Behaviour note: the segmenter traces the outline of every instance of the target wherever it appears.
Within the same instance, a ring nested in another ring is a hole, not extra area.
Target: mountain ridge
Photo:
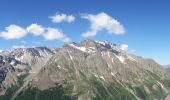
[[[10,70],[5,74],[1,74],[6,76],[10,76],[10,78],[15,80],[9,84],[6,77],[2,78],[3,80],[1,85],[2,89],[2,95],[5,95],[7,88],[17,84],[18,89],[13,93],[11,98],[14,100],[21,100],[18,98],[23,98],[27,97],[27,91],[33,91],[40,94],[46,92],[50,89],[53,91],[58,91],[58,89],[68,89],[69,93],[65,91],[59,96],[65,98],[65,93],[68,94],[68,98],[72,98],[80,100],[90,100],[94,99],[103,100],[109,100],[113,99],[120,100],[125,100],[122,98],[128,98],[133,100],[148,99],[154,99],[161,98],[168,93],[168,87],[169,81],[164,81],[169,79],[168,73],[158,64],[154,60],[146,59],[133,55],[129,54],[122,50],[118,46],[107,41],[101,42],[87,39],[79,44],[75,43],[65,44],[62,48],[58,49],[53,49],[45,47],[17,49],[8,53],[5,53],[5,56],[13,57],[16,60],[21,62],[14,65],[11,64],[12,60],[10,61],[6,61],[7,65],[1,65],[6,68],[9,63],[10,67],[15,69],[16,71]],[[21,80],[22,84],[18,86],[19,76],[27,75]],[[0,60],[1,62],[5,61],[2,56]],[[42,95],[38,95],[37,98],[41,98]],[[55,97],[60,94],[55,94],[54,99]],[[35,98],[32,100],[40,100]],[[23,62],[26,65],[22,65]],[[162,94],[158,96],[157,94]],[[115,91],[119,91],[118,93]]]

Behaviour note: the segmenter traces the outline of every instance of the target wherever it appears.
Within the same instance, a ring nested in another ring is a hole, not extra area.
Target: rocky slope
[[[165,70],[169,73],[170,73],[170,65],[166,65],[165,67],[164,65]]]
[[[11,99],[16,100],[57,100],[55,99],[64,100],[155,100],[160,100],[168,93],[169,89],[169,76],[165,70],[161,66],[151,59],[144,59],[144,58],[129,54],[122,50],[117,45],[110,43],[106,41],[102,42],[94,41],[88,39],[79,44],[73,43],[64,45],[61,49],[51,49],[44,47],[39,48],[17,49],[9,52],[5,52],[1,53],[0,62],[1,66],[0,73],[1,91],[1,95],[0,99],[5,100]]]

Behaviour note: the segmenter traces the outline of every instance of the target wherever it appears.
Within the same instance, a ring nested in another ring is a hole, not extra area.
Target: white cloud
[[[13,45],[12,47],[13,49],[22,48],[27,48],[23,45]]]
[[[27,31],[23,28],[17,25],[10,25],[4,29],[6,30],[2,32],[0,32],[0,37],[4,37],[3,38],[8,40],[9,39],[18,39],[22,38],[27,35]]]
[[[0,49],[0,53],[4,51]]]
[[[42,28],[42,26],[37,24],[37,23],[33,24],[32,24],[29,26],[27,28],[28,33],[31,33],[36,36],[39,36],[43,34],[45,30],[43,26]]]
[[[60,30],[56,28],[47,28],[37,24],[37,23],[33,24],[32,24],[25,29],[19,26],[15,25],[11,25],[7,27],[6,27],[5,31],[1,32],[0,33],[0,37],[4,38],[5,39],[20,39],[24,37],[28,34],[29,34],[29,33],[34,35],[35,36],[42,36],[47,40],[59,40],[65,42],[70,42],[70,38],[69,38]],[[27,44],[27,42],[22,40],[21,43],[23,44]],[[12,46],[15,48],[22,47],[20,46]]]
[[[62,32],[62,31],[59,30],[54,28],[47,28],[47,32],[43,35],[46,40],[51,40],[60,39],[64,37],[64,36]]]
[[[125,51],[129,50],[128,49],[128,45],[126,44],[122,44],[120,48]]]
[[[81,35],[84,37],[91,37],[95,36],[98,32],[104,29],[110,34],[124,34],[125,32],[125,30],[122,24],[115,19],[103,12],[96,15],[90,14],[83,14],[81,17],[90,21],[91,25],[89,30]]]
[[[56,13],[55,15],[49,17],[52,21],[54,23],[59,23],[65,21],[69,23],[71,23],[75,21],[75,17],[72,15],[60,14]]]
[[[69,38],[64,35],[62,31],[56,28],[46,28],[41,26],[41,25],[36,24],[32,24],[28,27],[27,28],[28,32],[31,33],[36,36],[42,36],[47,40],[62,40],[64,42],[69,41]],[[71,16],[66,16],[69,17]],[[69,18],[68,20],[70,20]]]
[[[47,30],[45,34],[43,34],[44,38],[47,40],[62,40],[64,42],[68,42],[71,40],[66,36],[64,35],[62,31],[56,28],[47,28]]]

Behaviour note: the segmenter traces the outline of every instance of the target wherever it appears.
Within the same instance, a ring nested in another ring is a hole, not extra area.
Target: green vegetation
[[[42,91],[35,87],[30,87],[24,91],[23,91],[13,100],[77,100],[77,95],[73,95],[72,92],[72,88],[67,86],[67,87],[62,86],[64,85],[57,85],[56,87],[45,90]],[[5,94],[6,95],[0,96],[0,100],[11,100],[12,97],[15,92],[18,88],[18,86],[14,86],[8,89],[7,90]]]
[[[162,83],[168,91],[170,94],[170,80],[168,79],[164,80],[161,80]]]
[[[18,88],[18,86],[12,86],[12,87],[7,89],[5,93],[5,95],[0,96],[0,100],[10,100],[13,95]]]
[[[149,71],[145,71],[147,72],[147,78],[148,76],[150,80],[146,80],[143,84],[137,85],[134,87],[133,87],[129,84],[130,85],[126,84],[122,85],[113,79],[111,82],[107,83],[98,79],[95,79],[91,80],[91,84],[93,85],[93,89],[96,95],[97,96],[92,99],[97,100],[136,100],[136,97],[133,95],[135,94],[135,95],[143,100],[151,100],[156,99],[161,100],[167,95],[166,90],[164,90],[158,82],[158,81],[163,82],[160,79],[160,77],[153,73]],[[163,84],[163,85],[170,88],[170,79],[169,81],[167,80],[165,81],[164,79]],[[134,92],[135,93],[133,94],[130,91]]]
[[[123,84],[119,82],[114,78],[108,82],[109,81],[104,81],[99,78],[92,76],[89,80],[81,71],[79,72],[82,78],[82,80],[78,81],[76,93],[73,93],[73,83],[71,86],[71,82],[69,83],[66,82],[62,84],[56,84],[56,87],[50,88],[46,90],[41,90],[36,87],[32,87],[30,86],[25,90],[24,90],[13,100],[77,100],[78,96],[84,94],[88,93],[88,92],[93,94],[87,95],[88,96],[94,100],[134,100],[138,99],[134,96],[136,96],[142,100],[151,100],[155,99],[162,100],[166,95],[166,91],[161,86],[159,82],[158,84],[158,81],[162,83],[163,84],[165,88],[170,90],[170,80],[160,80],[159,76],[155,75],[155,74],[148,71],[146,71],[147,76],[149,80],[147,80],[142,84],[138,84],[135,86],[133,86],[129,84]],[[18,86],[14,86],[8,89],[7,90],[4,96],[0,96],[0,100],[10,100],[13,95],[18,88],[24,83],[24,79],[25,79],[27,75],[23,75],[19,77],[18,78]]]
[[[135,91],[138,97],[143,99],[146,100],[150,100],[150,98],[148,94],[146,92],[142,86],[141,87],[137,87],[136,86]]]
[[[144,88],[144,86],[135,87],[134,90],[137,96],[142,99],[145,100],[153,100],[155,98],[159,100],[161,100],[166,94],[164,90],[160,87],[156,85],[157,87],[156,91],[155,89],[154,91],[153,87],[148,87],[147,85],[149,92],[148,94],[147,92]],[[154,85],[153,83],[152,85]]]
[[[73,89],[71,86],[61,85],[57,85],[56,87],[45,90],[42,91],[35,87],[30,87],[24,91],[23,91],[13,100],[77,100],[78,95],[77,94],[79,93],[73,94]],[[119,83],[115,81],[113,81],[109,83],[105,83],[105,82],[98,79],[94,79],[90,81],[91,85],[89,89],[91,89],[96,96],[91,98],[94,100],[136,100],[136,97],[131,93],[126,89],[128,89],[126,86],[126,88],[122,85]],[[153,81],[151,82],[145,83],[144,85],[133,87],[129,86],[129,90],[130,89],[134,91],[135,95],[142,99],[143,100],[153,100],[154,98],[158,98],[156,99],[161,100],[166,94],[164,90],[158,85]],[[14,86],[16,87],[10,88],[6,91],[5,95],[0,97],[0,100],[10,100],[10,99],[15,91],[16,91],[18,87]],[[170,81],[164,81],[164,83],[168,86]],[[147,90],[144,87],[144,86],[148,88],[149,92],[148,94]],[[154,84],[156,87],[156,91],[153,87]]]
[[[7,89],[4,95],[0,96],[0,100],[10,100],[15,92],[16,92],[19,87],[22,86],[23,82],[24,84],[24,80],[28,74],[25,74],[18,77],[18,85],[14,85]]]
[[[148,79],[143,82],[144,83],[140,85],[132,88],[136,95],[140,98],[144,100],[151,100],[155,99],[162,100],[163,97],[166,96],[166,91],[157,83],[159,82],[163,83],[160,78],[160,77],[153,73],[147,70],[145,70],[146,77],[148,77]],[[164,84],[163,84],[164,86],[166,85]],[[167,82],[164,83],[167,83],[168,84]],[[170,85],[170,82],[169,84]]]
[[[45,90],[42,91],[35,87],[31,87],[24,91],[19,94],[14,100],[77,100],[77,96],[76,95],[72,95],[72,88],[70,87],[65,87],[62,85],[58,85],[54,88],[52,88]]]
[[[170,65],[166,68],[165,69],[169,74],[170,72]]]
[[[92,99],[95,100],[136,100],[134,96],[129,92],[121,85],[115,81],[108,84],[107,86],[102,83],[101,81],[95,79],[91,81],[93,86],[94,91],[96,95],[97,96]]]
[[[146,74],[149,75],[149,78],[150,76],[152,80],[160,80],[160,77],[154,73],[150,72],[151,71],[146,70]]]
[[[24,80],[28,75],[29,74],[24,74],[22,75],[21,75],[17,77],[18,81],[18,85],[20,86],[23,85],[24,81]]]

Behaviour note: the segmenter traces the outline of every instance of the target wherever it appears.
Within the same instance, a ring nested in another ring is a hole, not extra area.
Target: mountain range
[[[20,48],[8,51],[0,52],[0,100],[162,100],[169,92],[170,84],[169,77],[169,73],[160,65],[151,59],[145,59],[139,56],[129,54],[125,51],[115,44],[111,43],[107,41],[95,41],[87,39],[79,43],[72,43],[66,44],[61,48],[36,47],[34,48]]]

